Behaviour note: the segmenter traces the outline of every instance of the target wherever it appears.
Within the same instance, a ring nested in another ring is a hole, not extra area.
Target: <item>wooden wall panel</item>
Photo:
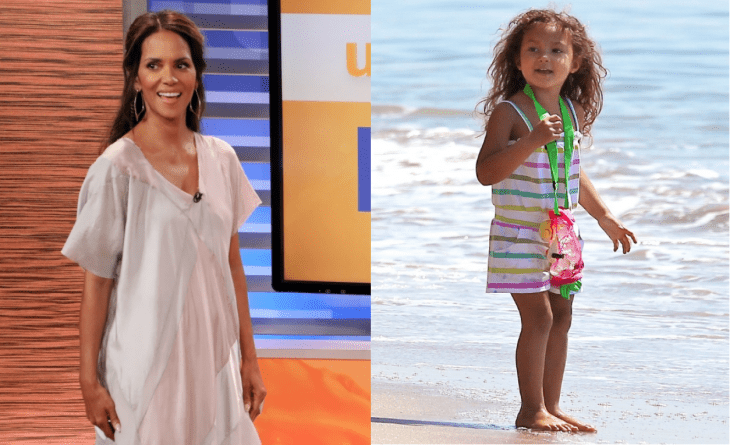
[[[77,381],[78,353],[78,307],[82,285],[82,270],[59,254],[74,221],[78,192],[88,167],[96,158],[116,108],[122,87],[122,0],[1,0],[0,8],[0,443],[62,443],[91,443],[94,433],[86,420]]]

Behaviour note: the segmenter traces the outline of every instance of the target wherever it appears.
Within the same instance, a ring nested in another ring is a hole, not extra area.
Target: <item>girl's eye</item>
[[[554,49],[553,52],[557,53],[561,53],[564,52],[560,49]]]
[[[154,69],[158,66],[154,63],[149,63],[148,65],[147,63],[147,68],[150,69]]]

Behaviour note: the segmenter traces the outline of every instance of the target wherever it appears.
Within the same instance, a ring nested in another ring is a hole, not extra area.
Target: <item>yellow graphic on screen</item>
[[[283,208],[284,276],[285,280],[366,283],[370,283],[370,216],[369,195],[370,67],[370,2],[360,0],[348,2],[320,0],[304,2],[290,0],[282,2],[281,29],[282,38]],[[365,154],[363,135],[368,135]],[[367,182],[362,180],[367,172]]]
[[[366,44],[366,63],[364,69],[359,69],[357,65],[357,43],[347,43],[346,47],[347,61],[347,69],[349,74],[356,77],[359,77],[364,75],[369,76],[371,75],[370,63],[371,57],[371,44]]]

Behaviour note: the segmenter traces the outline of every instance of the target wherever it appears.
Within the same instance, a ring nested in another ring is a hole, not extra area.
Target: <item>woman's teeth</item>
[[[164,97],[175,98],[180,96],[182,94],[180,93],[165,93],[161,92],[156,94],[160,95],[158,96]]]

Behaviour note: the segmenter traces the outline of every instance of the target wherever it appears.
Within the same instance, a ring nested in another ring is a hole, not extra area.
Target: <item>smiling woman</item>
[[[166,30],[162,30],[146,38],[142,46],[142,60],[134,84],[136,92],[142,96],[144,103],[148,108],[149,112],[167,120],[173,121],[185,115],[187,104],[190,104],[198,86],[195,67],[192,62],[189,46],[180,35]]]
[[[164,11],[142,15],[131,26],[125,42],[123,99],[108,140],[109,145],[90,168],[79,195],[77,220],[61,252],[86,270],[79,325],[81,348],[80,382],[88,418],[96,428],[96,444],[186,443],[260,444],[253,422],[261,411],[266,393],[257,360],[250,317],[246,281],[239,252],[238,229],[261,202],[249,182],[233,149],[225,141],[198,133],[200,116],[204,107],[202,34],[190,20],[177,12]]]
[[[181,80],[186,84],[190,83],[186,74],[192,74],[194,78],[194,85],[187,96],[181,98],[188,110],[178,109],[177,117],[184,116],[184,124],[190,131],[197,132],[200,127],[200,118],[205,108],[205,92],[202,77],[207,65],[203,56],[203,36],[194,24],[182,14],[169,11],[161,11],[154,14],[150,13],[139,16],[127,32],[123,65],[125,76],[125,83],[122,96],[122,103],[112,126],[106,145],[110,145],[131,130],[140,119],[144,119],[147,106],[151,104],[150,100],[157,97],[158,90],[141,91],[144,85],[150,85],[156,82],[168,82],[167,85],[177,84]],[[184,70],[182,64],[188,64]],[[167,75],[167,79],[158,78]],[[193,98],[194,93],[198,99]]]
[[[173,135],[191,133],[185,126],[183,119],[188,111],[194,114],[194,123],[199,117],[192,104],[193,96],[197,94],[198,82],[189,46],[179,34],[164,29],[147,37],[142,44],[141,62],[134,81],[135,95],[134,110],[136,119],[141,121],[125,136],[136,142],[154,168],[170,182],[188,194],[192,195],[198,193],[198,165],[195,145],[190,134],[185,138],[182,150],[168,150],[170,142],[159,137],[158,130],[168,128],[167,133]],[[137,110],[137,97],[142,105],[142,111]]]

